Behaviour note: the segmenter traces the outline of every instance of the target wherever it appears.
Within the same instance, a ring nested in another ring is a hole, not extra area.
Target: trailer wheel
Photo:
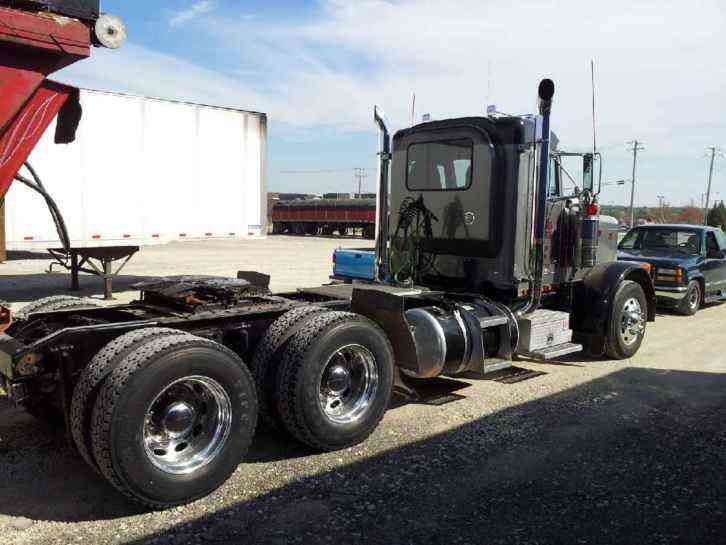
[[[100,306],[98,303],[90,299],[62,295],[60,296],[53,296],[40,299],[29,304],[22,308],[19,312],[14,314],[14,320],[26,320],[31,314],[35,313],[50,312],[60,310],[95,308]]]
[[[257,405],[253,378],[238,355],[217,343],[187,334],[148,340],[122,359],[102,385],[93,413],[91,430],[94,456],[103,475],[121,492],[140,504],[159,509],[184,504],[208,495],[229,478],[249,448],[256,427]]]
[[[324,307],[306,306],[289,311],[276,320],[268,329],[256,348],[250,366],[256,384],[260,418],[264,424],[271,428],[276,429],[280,427],[281,420],[277,408],[277,380],[281,350],[295,331],[295,326],[307,317],[317,313],[328,312]]]
[[[329,312],[309,318],[305,324],[290,340],[284,350],[278,381],[278,408],[286,428],[294,437],[311,447],[325,451],[339,450],[363,442],[379,424],[390,402],[393,384],[393,352],[387,336],[375,323],[359,315],[342,312]]]
[[[372,240],[375,239],[375,226],[373,225],[366,225],[363,230],[363,234],[364,238],[368,240]]]
[[[104,381],[115,367],[127,356],[142,344],[149,340],[171,335],[185,335],[182,331],[166,328],[148,328],[129,332],[116,338],[105,346],[94,356],[89,365],[85,367],[74,389],[70,412],[71,432],[78,451],[92,469],[99,471],[93,455],[93,450],[90,430],[93,411],[98,393]]]
[[[614,298],[606,343],[606,352],[609,357],[619,360],[628,359],[637,353],[644,339],[647,321],[647,302],[644,291],[638,283],[631,281],[623,281],[616,293]]]

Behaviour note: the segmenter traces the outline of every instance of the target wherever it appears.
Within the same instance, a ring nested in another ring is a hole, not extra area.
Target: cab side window
[[[548,188],[547,193],[548,197],[554,197],[561,196],[561,192],[560,190],[561,186],[560,179],[560,168],[558,163],[553,157],[550,161],[550,165],[548,177]]]

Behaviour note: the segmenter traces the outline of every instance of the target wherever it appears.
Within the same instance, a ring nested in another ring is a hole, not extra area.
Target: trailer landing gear
[[[80,291],[79,278],[79,273],[83,272],[101,277],[104,281],[104,300],[113,300],[113,278],[119,274],[128,262],[139,250],[139,246],[115,246],[109,247],[59,249],[52,249],[48,250],[57,263],[71,272],[71,291]],[[120,265],[114,270],[113,263],[120,260]],[[55,263],[50,265],[52,273],[52,267]],[[100,262],[95,264],[94,260]]]

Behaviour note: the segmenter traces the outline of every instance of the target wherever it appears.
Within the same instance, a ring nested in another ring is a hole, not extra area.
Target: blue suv
[[[726,299],[726,236],[720,228],[688,225],[645,225],[630,230],[619,245],[618,259],[622,261],[634,261],[647,263],[651,265],[659,305],[674,307],[679,312],[686,315],[693,315],[698,311],[702,304]]]

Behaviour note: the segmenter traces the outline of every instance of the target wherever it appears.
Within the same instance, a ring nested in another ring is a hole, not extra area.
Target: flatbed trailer
[[[277,202],[274,206],[272,212],[273,234],[320,235],[330,236],[336,233],[343,235],[347,234],[350,230],[361,229],[365,239],[375,239],[376,209],[376,199],[365,198],[353,199],[302,199],[284,202]]]

